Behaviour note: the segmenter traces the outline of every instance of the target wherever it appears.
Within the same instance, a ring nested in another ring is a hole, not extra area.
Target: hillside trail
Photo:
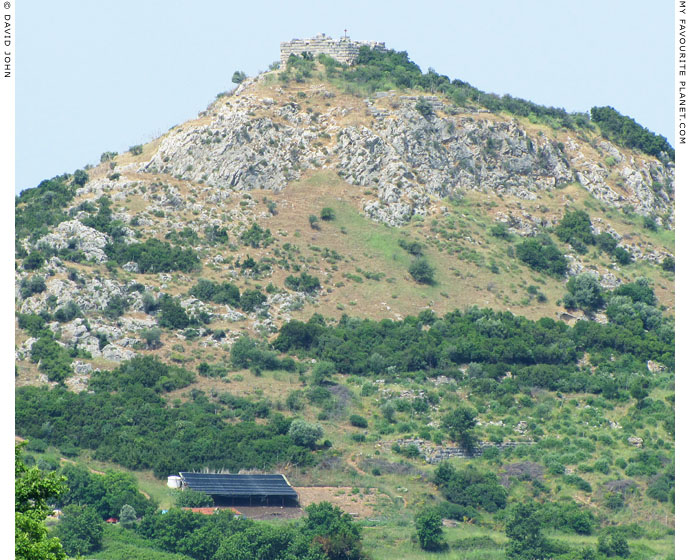
[[[353,468],[358,474],[362,475],[366,475],[367,474],[363,469],[359,468],[354,459],[355,452],[347,457],[346,462],[349,466]]]

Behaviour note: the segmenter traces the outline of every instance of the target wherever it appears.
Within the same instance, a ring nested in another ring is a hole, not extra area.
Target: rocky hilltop
[[[197,121],[178,127],[164,137],[150,160],[132,168],[139,172],[162,173],[222,189],[251,190],[258,188],[280,190],[310,169],[326,168],[335,170],[347,183],[376,189],[378,200],[368,201],[363,209],[372,218],[398,227],[415,215],[426,215],[433,202],[471,190],[499,193],[534,200],[539,192],[578,182],[598,200],[619,208],[630,205],[637,214],[665,217],[667,224],[673,224],[674,165],[640,154],[626,155],[609,141],[566,133],[545,134],[513,119],[469,107],[459,107],[434,95],[412,96],[393,92],[376,94],[373,98],[349,98],[345,104],[336,90],[323,86],[307,89],[309,99],[324,107],[322,112],[292,99],[289,88],[266,86],[262,76],[238,87],[234,94],[212,105]],[[419,103],[428,108],[423,115]]]
[[[594,130],[558,129],[469,103],[460,105],[441,95],[393,90],[364,95],[345,91],[335,84],[313,78],[302,83],[279,80],[277,71],[247,79],[231,93],[221,94],[198,118],[175,127],[157,140],[122,155],[107,154],[76,188],[61,222],[48,234],[18,240],[25,254],[43,250],[47,259],[39,274],[21,265],[17,271],[17,312],[24,314],[51,313],[70,304],[89,316],[50,324],[62,344],[114,362],[132,357],[141,346],[141,333],[158,325],[144,302],[145,294],[155,298],[173,294],[192,319],[203,317],[228,338],[213,338],[213,328],[201,328],[203,344],[218,348],[246,329],[269,334],[291,317],[307,316],[317,309],[341,313],[344,299],[364,305],[357,311],[395,318],[428,307],[441,311],[477,302],[527,313],[560,316],[559,297],[564,281],[543,277],[545,300],[519,298],[513,282],[523,273],[512,251],[487,233],[492,225],[504,224],[507,236],[529,238],[557,225],[564,209],[591,208],[593,234],[609,233],[640,267],[658,266],[674,252],[663,232],[672,232],[674,221],[674,163],[615,145]],[[108,246],[133,246],[151,238],[191,247],[202,266],[193,272],[143,270],[134,258],[117,266]],[[440,269],[450,270],[447,282],[421,288],[396,301],[398,285],[412,282],[404,269],[411,256],[396,246],[396,233],[389,226],[400,229],[401,235],[421,240]],[[199,277],[255,284],[260,289],[279,286],[254,308],[241,309],[198,299],[190,291]],[[592,272],[606,289],[638,275],[607,257],[586,258],[571,248],[566,251],[569,275]],[[336,204],[341,232],[352,227],[393,242],[399,256],[386,249],[377,254],[366,240],[341,237],[314,222],[322,206]],[[321,282],[321,290],[282,289],[289,272],[307,271]],[[93,217],[104,197],[108,199],[108,219],[118,224],[117,231],[96,225]],[[17,358],[28,366],[33,338],[19,333]],[[242,237],[255,223],[271,242],[246,243]],[[666,305],[673,305],[673,277],[658,277]],[[36,275],[45,279],[45,289],[32,294],[25,286]],[[658,231],[654,239],[633,224],[644,217]],[[377,278],[375,291],[358,289],[363,276]],[[122,302],[122,314],[101,315],[111,301]],[[69,250],[81,254],[76,264],[63,257]],[[210,239],[209,228],[222,233],[222,244]],[[249,258],[259,265],[249,269],[239,261]],[[364,265],[387,272],[362,271]]]

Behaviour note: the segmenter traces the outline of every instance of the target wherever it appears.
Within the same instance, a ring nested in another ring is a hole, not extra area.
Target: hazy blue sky
[[[346,27],[351,38],[385,41],[388,47],[406,51],[424,71],[429,67],[452,78],[459,78],[487,92],[505,93],[573,111],[585,111],[593,106],[610,105],[673,142],[673,2],[582,0],[573,3],[550,0],[438,1],[267,1],[237,2],[198,0],[194,2],[131,0],[115,2],[32,0],[17,5],[16,154],[16,190],[37,185],[43,179],[97,162],[102,151],[124,151],[131,145],[147,142],[172,126],[195,116],[220,92],[230,88],[232,71],[240,68],[252,76],[279,58],[279,41],[323,32],[337,38]]]

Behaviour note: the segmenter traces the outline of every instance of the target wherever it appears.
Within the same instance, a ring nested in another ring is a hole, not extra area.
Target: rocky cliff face
[[[535,193],[578,182],[596,198],[619,209],[627,206],[644,215],[665,216],[666,222],[673,224],[674,166],[639,154],[625,154],[608,141],[571,132],[548,132],[524,125],[509,117],[454,106],[434,96],[423,97],[430,109],[423,114],[417,107],[420,98],[392,93],[378,94],[374,99],[354,99],[348,107],[338,104],[338,96],[324,87],[309,93],[309,99],[332,100],[321,113],[299,103],[278,85],[270,89],[270,96],[258,96],[250,83],[237,93],[214,104],[199,120],[177,128],[165,136],[153,157],[138,168],[141,172],[162,173],[223,189],[253,190],[257,188],[280,190],[306,170],[323,167],[336,170],[347,182],[377,190],[377,200],[367,202],[363,209],[372,219],[399,226],[416,214],[425,214],[432,200],[469,190],[491,191],[533,200]],[[364,115],[359,124],[348,124],[352,112]]]

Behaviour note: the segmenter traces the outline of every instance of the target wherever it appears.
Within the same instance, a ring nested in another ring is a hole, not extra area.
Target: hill
[[[161,477],[186,469],[283,469],[297,486],[346,486],[354,499],[372,495],[364,522],[364,548],[375,558],[423,555],[410,541],[416,513],[429,506],[456,521],[448,531],[451,548],[483,550],[487,558],[505,558],[507,507],[537,501],[545,517],[544,528],[561,542],[551,553],[565,555],[608,538],[607,526],[619,526],[639,558],[667,557],[673,542],[674,303],[674,163],[666,141],[605,107],[585,116],[480,92],[468,84],[419,70],[406,54],[362,48],[356,65],[348,67],[325,56],[289,57],[285,66],[245,80],[232,92],[222,94],[196,118],[125,154],[104,153],[98,166],[48,180],[18,196],[16,205],[17,433],[30,439],[30,452],[66,455],[86,464],[95,460]]]

